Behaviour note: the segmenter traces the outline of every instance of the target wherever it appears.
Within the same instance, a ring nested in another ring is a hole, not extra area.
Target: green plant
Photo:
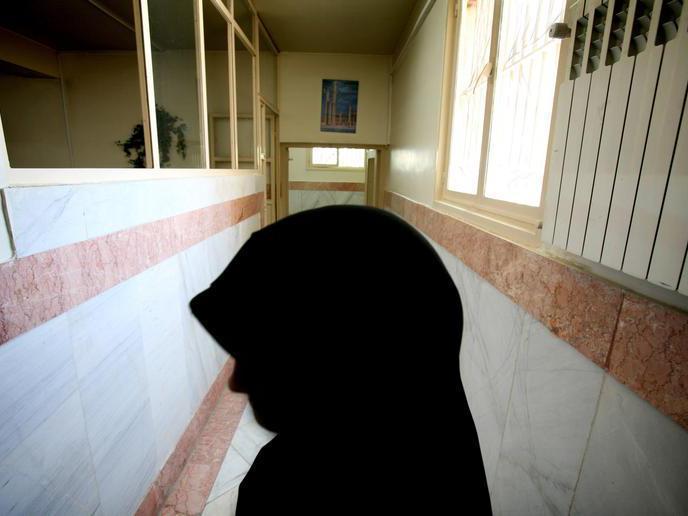
[[[187,127],[180,117],[171,114],[163,107],[156,104],[156,116],[161,168],[169,166],[170,158],[170,150],[172,143],[173,137],[176,138],[175,151],[185,159],[187,147],[185,134]],[[130,165],[135,168],[141,168],[145,167],[145,145],[143,127],[142,123],[138,123],[133,129],[131,134],[128,139],[123,141],[120,140],[115,143],[124,151]]]

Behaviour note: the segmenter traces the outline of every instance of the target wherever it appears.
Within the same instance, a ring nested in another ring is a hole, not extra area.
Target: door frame
[[[366,167],[365,196],[367,205],[382,208],[384,203],[384,187],[389,168],[389,146],[376,144],[333,143],[313,142],[280,142],[280,158],[279,173],[276,179],[279,186],[276,198],[276,220],[288,216],[289,212],[289,147],[310,149],[316,147],[352,148],[378,151],[375,160],[375,165],[372,179],[368,174],[368,158],[366,158]],[[373,190],[369,196],[369,189]]]

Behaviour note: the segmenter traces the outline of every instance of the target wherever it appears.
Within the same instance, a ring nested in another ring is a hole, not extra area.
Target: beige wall
[[[437,0],[420,30],[411,43],[408,51],[393,75],[392,84],[391,134],[390,138],[391,152],[391,165],[386,188],[426,204],[433,203],[436,170],[443,69],[444,43],[446,30],[447,0]]]
[[[277,105],[277,56],[271,51],[260,51],[260,91],[262,96],[269,102],[274,105]]]
[[[383,145],[388,143],[389,80],[391,61],[390,56],[370,55],[290,53],[281,53],[279,57],[280,140],[285,142],[373,144]],[[359,80],[358,122],[356,134],[339,133],[320,132],[321,99],[322,79]]]
[[[67,114],[73,153],[73,167],[128,167],[127,158],[115,142],[129,137],[134,126],[142,121],[138,74],[138,66],[136,52],[124,52],[120,53],[60,53],[62,72],[66,86]]]
[[[153,57],[156,104],[163,106],[169,113],[180,118],[186,125],[187,155],[186,159],[179,156],[173,146],[170,152],[170,167],[189,168],[200,168],[202,163],[200,151],[200,121],[196,69],[196,55],[195,50],[170,50],[162,52],[154,52]],[[212,61],[212,57],[206,54],[206,62]],[[228,103],[226,99],[224,106],[225,111]]]
[[[365,171],[328,171],[313,169],[308,166],[310,149],[302,148],[289,148],[289,181],[326,182],[365,183]]]
[[[58,79],[8,76],[0,76],[0,110],[11,167],[70,167],[70,162],[63,110],[60,83]]]

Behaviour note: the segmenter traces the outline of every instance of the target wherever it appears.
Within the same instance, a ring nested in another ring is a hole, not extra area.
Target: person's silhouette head
[[[444,444],[444,455],[453,458],[457,450],[452,441],[470,440],[468,453],[464,448],[462,460],[477,464],[484,488],[484,476],[475,431],[459,377],[459,354],[462,332],[462,309],[457,289],[435,250],[421,234],[395,215],[371,207],[337,206],[301,212],[281,220],[253,234],[210,288],[192,299],[191,310],[216,341],[237,360],[231,386],[247,393],[258,421],[267,428],[302,443],[301,449],[308,449],[314,441],[325,447],[334,439],[340,456],[361,451],[375,442],[375,453],[393,464],[401,442],[425,435],[429,417],[432,421],[432,438]]]

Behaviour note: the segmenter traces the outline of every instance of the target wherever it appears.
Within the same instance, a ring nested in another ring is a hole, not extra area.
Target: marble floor
[[[246,474],[259,450],[273,438],[274,434],[266,430],[257,423],[250,405],[247,405],[228,449],[205,506],[202,516],[234,516],[240,483]]]

